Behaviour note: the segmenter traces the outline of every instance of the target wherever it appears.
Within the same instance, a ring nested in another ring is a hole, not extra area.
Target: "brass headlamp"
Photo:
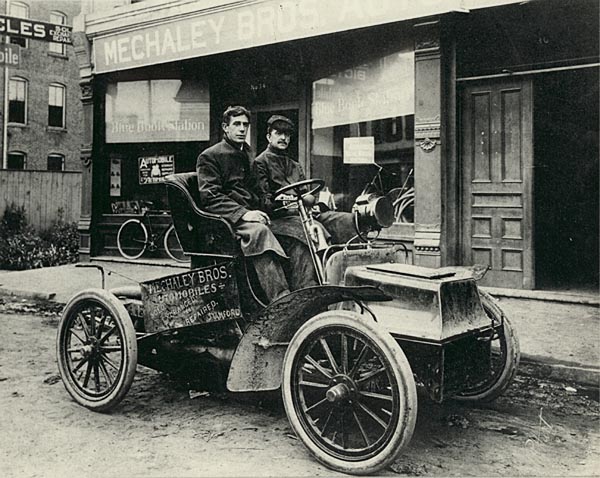
[[[393,206],[391,201],[388,197],[375,193],[363,193],[357,197],[351,211],[355,212],[355,224],[358,233],[367,233],[371,231],[378,231],[382,228],[389,227],[393,224],[394,220]]]

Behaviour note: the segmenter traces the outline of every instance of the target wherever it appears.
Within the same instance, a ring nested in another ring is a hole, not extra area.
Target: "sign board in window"
[[[369,137],[348,137],[343,139],[343,160],[344,164],[375,164],[375,153],[374,136]]]
[[[107,143],[130,143],[200,141],[209,141],[210,100],[207,81],[195,80],[148,80],[112,83],[107,86],[106,97],[106,111],[105,118]]]
[[[140,157],[138,159],[139,175],[139,184],[143,185],[150,184],[155,184],[164,182],[164,178],[169,175],[174,173],[174,155],[160,155],[162,156]]]
[[[313,82],[312,117],[312,129],[316,129],[363,122],[379,119],[410,115],[414,114],[414,51],[401,51],[336,73]]]

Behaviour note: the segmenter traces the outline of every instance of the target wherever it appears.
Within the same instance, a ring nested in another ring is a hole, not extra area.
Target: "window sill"
[[[56,58],[60,58],[66,60],[68,60],[68,56],[69,55],[60,53],[54,52],[47,52],[48,56],[51,57]]]
[[[12,122],[8,122],[7,126],[9,127],[18,128],[27,128],[30,126],[27,124],[18,123]]]
[[[66,133],[67,131],[67,129],[63,127],[55,127],[49,126],[46,128],[48,132],[57,133]]]

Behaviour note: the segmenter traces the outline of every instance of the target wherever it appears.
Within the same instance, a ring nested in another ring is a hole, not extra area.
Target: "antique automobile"
[[[265,307],[252,270],[247,267],[236,238],[226,220],[200,209],[196,173],[181,173],[167,178],[168,197],[179,241],[191,260],[191,270],[147,282],[109,291],[102,288],[85,290],[75,295],[64,308],[58,331],[57,350],[60,373],[66,389],[76,402],[92,410],[106,412],[115,407],[129,391],[138,363],[177,377],[192,377],[209,390],[236,392],[281,391],[287,416],[296,434],[316,459],[332,469],[352,474],[372,474],[390,464],[411,440],[417,416],[417,386],[436,403],[444,400],[489,401],[499,396],[511,383],[519,360],[519,344],[509,321],[491,297],[477,288],[474,271],[455,267],[429,269],[408,264],[408,253],[402,246],[373,240],[377,230],[390,223],[391,205],[381,196],[362,195],[355,208],[358,242],[321,247],[312,216],[313,197],[323,186],[322,180],[308,180],[285,187],[279,192],[296,195],[290,204],[299,210],[321,285],[292,292]]]

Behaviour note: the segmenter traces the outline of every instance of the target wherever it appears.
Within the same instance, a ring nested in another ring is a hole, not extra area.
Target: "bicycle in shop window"
[[[140,258],[146,251],[153,252],[157,251],[162,244],[165,251],[170,258],[178,262],[187,262],[188,258],[184,253],[179,241],[175,228],[172,222],[168,227],[156,232],[156,219],[169,214],[169,211],[157,210],[151,209],[153,203],[148,203],[142,210],[141,218],[133,218],[126,221],[122,224],[118,231],[117,238],[117,244],[120,254],[124,257],[131,260]]]

